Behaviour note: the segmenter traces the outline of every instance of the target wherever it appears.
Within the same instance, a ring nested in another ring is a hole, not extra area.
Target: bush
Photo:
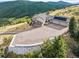
[[[16,20],[12,21],[12,24],[15,24],[27,22],[29,24],[30,24],[32,20],[30,19],[32,18],[27,17],[23,17],[21,18],[17,18]]]
[[[1,36],[3,39],[3,44],[0,45],[1,46],[5,46],[5,47],[9,46],[10,43],[13,37],[12,35],[3,35]]]
[[[42,55],[40,51],[32,51],[34,52],[30,52],[26,54],[25,55],[26,58],[38,58],[42,57]]]
[[[50,58],[48,57],[52,58],[53,56],[53,42],[49,40],[48,40],[44,42],[41,47],[41,52],[43,57],[45,57]]]
[[[73,52],[78,58],[79,56],[79,45],[76,47],[74,47]]]
[[[68,56],[67,55],[67,47],[65,41],[62,37],[59,36],[58,38],[52,39],[54,41],[49,40],[45,42],[42,46],[41,51],[43,57],[50,58],[58,58],[56,57],[61,58]]]
[[[9,25],[13,25],[26,22],[29,24],[32,22],[31,18],[26,16],[25,17],[15,18],[0,18],[1,19],[0,22],[0,27],[6,26]]]
[[[13,52],[8,52],[5,57],[8,58],[16,58],[18,55]]]
[[[69,24],[69,32],[71,37],[75,39],[75,40],[79,42],[79,24],[78,20],[77,20],[73,17],[72,17]]]
[[[5,49],[1,48],[0,49],[0,57],[4,57],[6,55],[4,53]]]
[[[72,17],[69,24],[69,28],[70,36],[74,38],[77,36],[75,36],[76,28],[76,22],[74,17]]]
[[[54,52],[53,57],[58,58],[62,58],[67,57],[67,46],[63,37],[60,36],[56,38],[55,39],[53,46],[53,54]]]

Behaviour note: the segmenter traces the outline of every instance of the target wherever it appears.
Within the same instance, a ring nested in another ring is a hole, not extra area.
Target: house
[[[33,20],[32,23],[33,21],[32,25],[36,24],[37,26],[37,24],[42,26],[31,30],[19,33],[15,35],[14,36],[8,48],[8,51],[11,52],[12,51],[16,53],[17,54],[22,54],[27,53],[31,51],[35,51],[40,49],[40,46],[43,42],[44,41],[48,39],[51,39],[52,37],[52,39],[57,36],[61,35],[67,32],[68,30],[69,19],[65,17],[55,16],[51,16],[44,13],[45,14],[39,14],[35,15],[32,19]],[[52,27],[47,26],[43,26],[49,24],[52,26]],[[61,28],[62,26],[62,29],[56,29],[59,28]],[[54,23],[52,24],[49,23]],[[56,28],[54,27],[58,27]]]
[[[46,21],[50,20],[46,18],[50,17],[45,13],[41,13],[43,14],[38,14],[34,15],[32,19],[33,23],[39,23],[39,21],[41,25],[44,26],[44,25],[46,22]]]
[[[39,23],[39,21],[41,25],[44,26],[46,24],[53,23],[65,26],[68,26],[70,21],[68,17],[60,16],[52,16],[45,14],[47,13],[43,13],[41,14],[36,14],[32,19],[34,24],[35,23]]]

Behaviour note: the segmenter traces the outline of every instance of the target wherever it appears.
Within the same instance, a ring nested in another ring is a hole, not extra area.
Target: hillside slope
[[[79,6],[75,5],[77,6],[66,7],[66,8],[54,11],[50,11],[50,15],[63,16],[72,17],[73,16],[77,19],[79,19]]]
[[[26,1],[21,1],[17,0],[19,1],[12,1],[0,3],[0,18],[5,18],[18,17],[29,16],[33,16],[35,14],[43,12],[46,12],[50,10],[54,10],[64,8],[64,7],[72,5],[72,4],[65,2],[61,1],[57,2],[40,2]]]

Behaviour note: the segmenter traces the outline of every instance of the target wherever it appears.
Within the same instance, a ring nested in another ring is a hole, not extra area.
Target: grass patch
[[[18,32],[30,29],[32,27],[28,25],[30,24],[28,24],[25,22],[26,23],[15,24],[17,25],[12,25],[8,26],[0,27],[0,32]]]
[[[13,37],[13,35],[0,35],[1,38],[3,38],[3,42],[0,46],[1,47],[5,47],[9,46],[10,43]]]

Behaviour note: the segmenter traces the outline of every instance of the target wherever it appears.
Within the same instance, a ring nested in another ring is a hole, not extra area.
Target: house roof
[[[42,22],[46,21],[48,16],[46,13],[41,13],[43,14],[37,14],[31,19],[36,20]]]
[[[36,20],[42,22],[43,22],[47,20],[52,20],[50,19],[58,20],[67,21],[68,17],[60,16],[52,16],[48,15],[45,13],[40,13],[42,14],[37,14],[32,18],[34,22]]]

